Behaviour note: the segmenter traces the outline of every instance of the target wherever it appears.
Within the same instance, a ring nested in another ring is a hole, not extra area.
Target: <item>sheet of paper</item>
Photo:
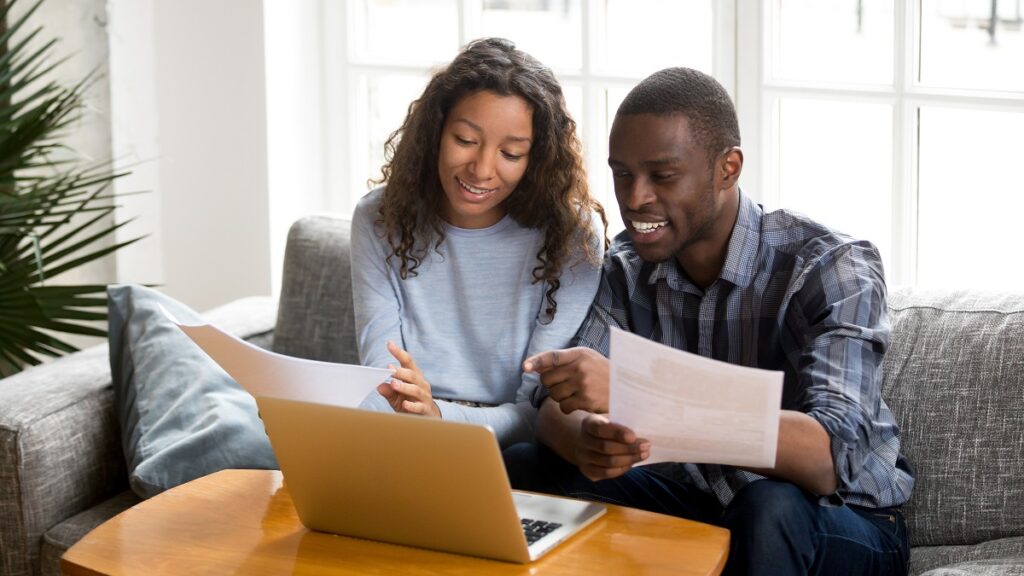
[[[164,313],[191,339],[198,345],[237,382],[253,396],[264,396],[346,407],[356,407],[379,384],[389,379],[392,373],[386,369],[300,359],[267,351],[229,334],[209,324],[186,325],[179,322],[164,308]]]
[[[650,458],[642,463],[664,462],[710,463],[750,467],[773,467],[775,462],[783,377],[783,373],[728,364],[669,347],[612,327],[611,331],[609,418],[630,428],[639,436],[651,441]]]

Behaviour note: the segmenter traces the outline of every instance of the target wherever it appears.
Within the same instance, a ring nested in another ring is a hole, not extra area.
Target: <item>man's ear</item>
[[[743,153],[741,148],[737,146],[733,146],[720,155],[716,168],[716,179],[719,181],[718,188],[725,189],[735,186],[742,171],[743,161]]]

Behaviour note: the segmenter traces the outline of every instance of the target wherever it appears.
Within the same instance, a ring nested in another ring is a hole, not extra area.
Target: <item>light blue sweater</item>
[[[386,340],[392,340],[408,351],[432,386],[432,393],[444,419],[486,424],[493,429],[502,447],[533,439],[536,411],[528,400],[539,379],[533,374],[523,374],[520,366],[526,357],[541,351],[566,347],[586,315],[598,286],[600,267],[577,255],[574,266],[563,269],[560,289],[556,292],[557,312],[552,322],[543,325],[538,319],[545,306],[546,283],[531,283],[543,237],[541,230],[524,228],[507,216],[493,226],[482,229],[445,228],[446,236],[439,253],[431,249],[416,271],[418,275],[400,279],[398,257],[387,258],[391,251],[376,222],[383,189],[378,188],[363,196],[353,216],[351,246],[353,294],[360,360],[363,365],[381,367],[398,363],[386,350]],[[362,407],[382,411],[393,410],[384,398],[375,391],[362,402]],[[439,399],[459,400],[494,405],[485,407],[469,407]],[[592,219],[597,238],[604,238],[597,215]]]

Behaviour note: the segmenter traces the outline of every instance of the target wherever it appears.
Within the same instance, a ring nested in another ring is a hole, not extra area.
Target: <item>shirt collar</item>
[[[761,221],[764,209],[739,190],[739,208],[736,222],[730,237],[726,260],[719,278],[741,287],[748,287],[755,277],[757,256],[761,238]],[[693,291],[698,294],[704,293],[687,276],[680,267],[676,258],[655,264],[647,283],[652,285],[664,277],[671,289]]]
[[[736,223],[730,239],[726,260],[719,277],[740,287],[748,287],[755,277],[757,265],[757,258],[761,241],[761,224],[763,213],[763,209],[751,199],[740,191],[739,196],[739,209]]]

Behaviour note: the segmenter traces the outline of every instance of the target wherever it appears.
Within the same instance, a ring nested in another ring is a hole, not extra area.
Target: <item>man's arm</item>
[[[817,495],[826,495],[834,493],[838,484],[831,452],[831,439],[822,425],[816,420],[805,413],[789,410],[783,410],[780,415],[779,431],[775,466],[769,469],[747,468],[751,472],[787,481]]]
[[[818,258],[793,300],[787,319],[788,331],[783,333],[791,364],[797,371],[797,385],[801,392],[799,406],[787,406],[805,415],[803,426],[789,423],[790,428],[780,429],[780,445],[783,433],[809,436],[786,441],[797,449],[809,450],[801,466],[787,469],[809,485],[798,484],[822,496],[859,490],[854,486],[855,478],[867,468],[876,480],[882,480],[895,464],[896,452],[888,448],[888,442],[899,433],[893,421],[878,417],[881,398],[881,362],[888,343],[890,330],[886,315],[885,284],[881,261],[876,249],[865,241],[840,245]],[[787,454],[780,454],[778,467],[787,466]],[[825,474],[825,465],[831,466],[831,473]]]
[[[581,467],[598,468],[603,456],[622,455],[631,449],[614,442],[599,443],[599,438],[589,437],[582,423],[588,415],[607,412],[608,386],[608,360],[595,351],[584,347],[546,352],[527,359],[523,369],[538,372],[550,394],[541,405],[538,417],[538,439],[567,461]],[[775,468],[749,470],[755,473],[791,482],[819,496],[834,493],[838,484],[832,457],[830,436],[817,420],[801,412],[783,409],[780,419]],[[589,458],[581,456],[580,451],[588,442],[595,444],[594,453]],[[611,433],[607,427],[595,426],[592,433],[609,437]],[[593,475],[610,478],[611,470]]]

